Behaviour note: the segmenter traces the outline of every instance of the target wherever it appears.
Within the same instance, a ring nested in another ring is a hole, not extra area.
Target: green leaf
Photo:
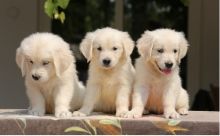
[[[175,126],[177,125],[182,121],[178,120],[174,120],[172,119],[168,121],[168,125],[171,126]]]
[[[64,9],[66,9],[69,3],[69,0],[57,0],[57,5]]]
[[[64,132],[74,132],[72,131],[79,132],[83,132],[89,134],[90,134],[90,132],[80,127],[74,126],[76,127],[70,127],[64,130]]]
[[[97,135],[97,132],[95,127],[91,124],[90,120],[85,120],[85,121],[89,127],[93,129],[94,133],[94,135]]]
[[[62,23],[64,23],[65,18],[65,14],[66,13],[62,12],[59,14],[59,18]]]
[[[102,119],[104,120],[100,120],[99,123],[102,124],[108,125],[112,125],[121,129],[121,125],[119,121],[118,120],[108,119]]]
[[[47,15],[51,18],[53,17],[54,10],[56,9],[56,5],[54,4],[52,0],[46,0],[44,4],[44,10]]]

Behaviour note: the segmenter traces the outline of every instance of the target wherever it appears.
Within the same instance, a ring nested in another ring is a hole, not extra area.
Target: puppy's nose
[[[104,65],[107,66],[111,63],[111,60],[109,59],[104,59],[103,62]]]
[[[166,68],[171,68],[173,65],[173,63],[171,62],[166,62],[165,64]]]
[[[40,76],[38,75],[32,75],[32,78],[35,80],[39,80],[40,78]]]

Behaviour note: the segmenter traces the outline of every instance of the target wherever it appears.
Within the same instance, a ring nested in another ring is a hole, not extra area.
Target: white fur
[[[116,116],[120,116],[122,117],[128,112],[129,104],[129,99],[132,89],[134,73],[135,72],[130,59],[130,55],[132,52],[134,46],[133,42],[127,33],[123,32],[110,28],[102,28],[104,29],[99,29],[93,32],[89,32],[83,40],[80,46],[81,51],[90,63],[89,72],[89,76],[87,84],[85,100],[83,105],[80,110],[73,113],[76,116],[85,116],[89,114],[94,110],[104,112],[116,112]],[[112,61],[109,66],[105,66],[103,62],[104,59],[108,59]]]
[[[154,31],[146,31],[138,41],[137,46],[139,52],[141,56],[136,63],[136,75],[135,79],[134,92],[132,98],[132,110],[125,117],[135,117],[133,118],[141,117],[145,108],[146,110],[164,114],[166,118],[179,118],[179,114],[187,114],[189,106],[188,103],[189,103],[187,91],[182,88],[181,84],[181,80],[179,74],[179,64],[181,59],[186,55],[188,44],[182,33],[173,30],[167,29],[158,29]],[[173,66],[167,70],[165,64],[166,62],[173,63]],[[163,53],[158,52],[159,49],[163,49]],[[176,48],[177,52],[173,53]]]
[[[75,60],[69,48],[69,45],[62,39],[58,36],[50,33],[36,33],[29,36],[22,41],[20,46],[16,52],[16,60],[17,64],[21,70],[23,76],[25,76],[25,82],[27,95],[29,99],[30,103],[29,113],[33,115],[37,115],[41,116],[47,113],[55,113],[55,117],[64,117],[72,115],[69,109],[76,110],[80,108],[82,102],[84,91],[84,86],[79,82],[76,74],[75,65]],[[40,80],[34,80],[33,76],[40,76]]]

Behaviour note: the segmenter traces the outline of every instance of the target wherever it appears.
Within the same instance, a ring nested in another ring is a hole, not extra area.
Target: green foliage
[[[83,128],[75,126],[71,127],[70,127],[64,130],[66,131],[63,132],[81,132],[89,134],[91,134],[91,133]]]
[[[66,9],[69,3],[69,0],[46,0],[44,4],[44,10],[47,15],[51,18],[53,19],[57,19],[61,21],[63,24],[65,20],[65,13],[62,11],[60,11],[60,9],[64,9],[63,10]]]

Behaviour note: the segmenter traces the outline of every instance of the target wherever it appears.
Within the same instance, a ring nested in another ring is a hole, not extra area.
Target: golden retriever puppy
[[[134,48],[134,44],[129,35],[125,32],[123,32],[107,27],[108,28],[99,29],[93,32],[87,33],[80,46],[81,51],[88,61],[90,61],[89,73],[89,77],[87,83],[86,92],[84,101],[83,105],[80,110],[73,113],[74,116],[85,116],[89,114],[94,110],[104,112],[116,112],[116,116],[122,117],[128,112],[129,104],[129,97],[131,93],[132,89],[134,73],[134,69],[131,63],[130,56]]]
[[[25,80],[26,92],[30,102],[29,114],[34,115],[42,116],[46,113],[55,113],[55,117],[65,117],[72,116],[72,114],[69,110],[71,107],[71,110],[76,110],[80,108],[82,102],[84,91],[84,86],[79,82],[76,74],[75,65],[75,60],[70,49],[68,44],[62,39],[58,36],[50,33],[36,33],[29,36],[22,41],[20,46],[16,52],[16,62],[21,70],[23,76],[25,76]]]
[[[132,109],[125,117],[132,117],[136,118],[142,116],[144,109],[154,112],[159,113],[164,113],[165,118],[179,118],[179,114],[188,114],[189,103],[187,91],[182,88],[181,81],[179,74],[179,65],[181,60],[186,54],[188,46],[188,43],[184,37],[183,33],[177,32],[173,30],[167,29],[158,29],[154,31],[146,31],[138,41],[137,46],[139,52],[141,56],[137,61],[135,66],[136,68],[136,74],[135,81],[134,90],[132,98]]]

